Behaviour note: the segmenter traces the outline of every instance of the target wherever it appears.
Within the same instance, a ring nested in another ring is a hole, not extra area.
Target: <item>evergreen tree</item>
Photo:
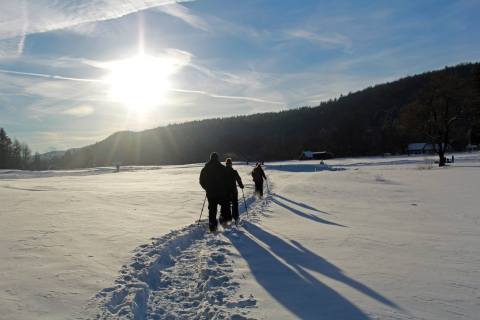
[[[3,128],[0,128],[0,169],[8,169],[12,168],[17,169],[24,169],[28,167],[30,161],[31,155],[31,151],[27,144],[19,142],[16,138],[13,143]]]
[[[8,168],[10,163],[11,149],[11,141],[6,132],[3,128],[0,128],[0,168]]]

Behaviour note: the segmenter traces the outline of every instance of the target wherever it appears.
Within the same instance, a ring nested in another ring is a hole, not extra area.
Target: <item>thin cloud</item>
[[[252,84],[253,79],[245,79],[242,77],[235,74],[223,71],[215,70],[202,65],[190,62],[187,66],[195,70],[208,77],[217,81],[222,81],[227,83],[236,85],[245,84]]]
[[[162,12],[177,18],[183,21],[189,25],[197,29],[208,32],[210,28],[207,22],[201,18],[197,16],[192,14],[190,10],[184,6],[179,4],[175,3],[173,4],[169,4],[158,7],[158,10]]]
[[[128,14],[164,5],[192,0],[147,0],[105,0],[65,1],[47,0],[2,0],[0,3],[0,19],[1,23],[0,34],[0,57],[10,56],[21,53],[25,42],[25,36],[29,34],[44,32],[69,28],[85,23],[109,20],[119,18]],[[188,18],[184,14],[183,18]]]
[[[326,34],[316,33],[305,30],[290,30],[286,32],[289,36],[306,40],[310,41],[310,42],[318,44],[322,46],[331,48],[336,47],[342,47],[345,49],[349,49],[352,47],[352,43],[351,39],[344,35],[338,33]]]
[[[153,55],[147,55],[156,58],[168,60],[175,64],[179,68],[184,66],[190,64],[190,60],[192,59],[193,55],[192,53],[186,51],[173,48],[166,48],[160,53]],[[112,65],[119,61],[125,60],[124,59],[105,61],[100,61],[88,59],[80,59],[81,63],[85,65],[99,69],[110,69]]]
[[[3,57],[7,57],[16,56],[23,51],[24,43],[25,41],[24,36],[20,37],[21,36],[16,36],[18,37],[15,37],[3,40],[0,40],[0,58]]]
[[[90,106],[78,106],[66,110],[61,113],[67,115],[68,115],[76,117],[84,117],[90,115],[94,113],[94,108]]]

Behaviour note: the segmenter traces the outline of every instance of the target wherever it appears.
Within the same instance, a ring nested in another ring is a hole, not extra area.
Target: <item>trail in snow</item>
[[[207,233],[207,223],[203,221],[199,224],[192,224],[180,230],[175,230],[160,238],[152,238],[152,243],[137,248],[130,262],[122,267],[113,287],[103,289],[91,300],[87,309],[93,310],[97,319],[248,319],[249,308],[256,307],[257,301],[253,296],[236,295],[239,284],[234,277],[234,247],[228,239],[238,237],[241,227],[231,227],[219,233]],[[240,214],[243,219],[253,220],[268,205],[269,197],[255,201],[255,197],[251,196],[246,199],[249,207],[249,215],[244,214],[243,198],[239,199]]]

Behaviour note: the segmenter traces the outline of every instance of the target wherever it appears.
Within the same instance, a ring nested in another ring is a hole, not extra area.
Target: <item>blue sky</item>
[[[4,127],[10,135],[28,143],[34,150],[42,152],[84,146],[101,140],[117,130],[141,130],[172,123],[205,118],[273,111],[310,105],[376,84],[449,65],[480,60],[479,22],[480,2],[476,0],[442,1],[361,1],[203,0],[176,2],[165,0],[63,0],[3,0],[0,4],[0,127]],[[110,98],[111,84],[105,81],[109,63],[135,56],[141,46],[146,54],[167,61],[175,61],[175,67],[168,75],[169,87],[160,102],[148,108],[127,108],[121,101]]]

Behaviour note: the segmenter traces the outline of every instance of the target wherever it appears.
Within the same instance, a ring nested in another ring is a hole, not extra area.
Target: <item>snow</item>
[[[26,179],[30,178],[51,177],[74,176],[80,176],[101,174],[110,173],[116,172],[116,168],[110,167],[95,167],[97,168],[92,168],[72,170],[55,170],[33,171],[20,170],[14,169],[10,170],[0,169],[0,179]],[[149,170],[156,170],[161,169],[161,167],[153,166],[124,166],[120,168],[122,172],[142,171]],[[191,165],[188,167],[195,166],[196,165]]]
[[[117,174],[113,168],[46,172],[0,171],[0,319],[211,319],[477,319],[480,308],[480,257],[478,181],[480,177],[480,157],[478,153],[455,155],[456,162],[445,169],[423,165],[434,158],[416,157],[376,157],[327,160],[322,166],[318,161],[288,161],[265,164],[270,191],[263,200],[254,198],[248,166],[235,164],[246,184],[248,217],[241,200],[241,224],[213,234],[206,231],[206,209],[200,223],[196,223],[205,195],[198,185],[198,175],[202,165],[150,167],[129,167]]]

